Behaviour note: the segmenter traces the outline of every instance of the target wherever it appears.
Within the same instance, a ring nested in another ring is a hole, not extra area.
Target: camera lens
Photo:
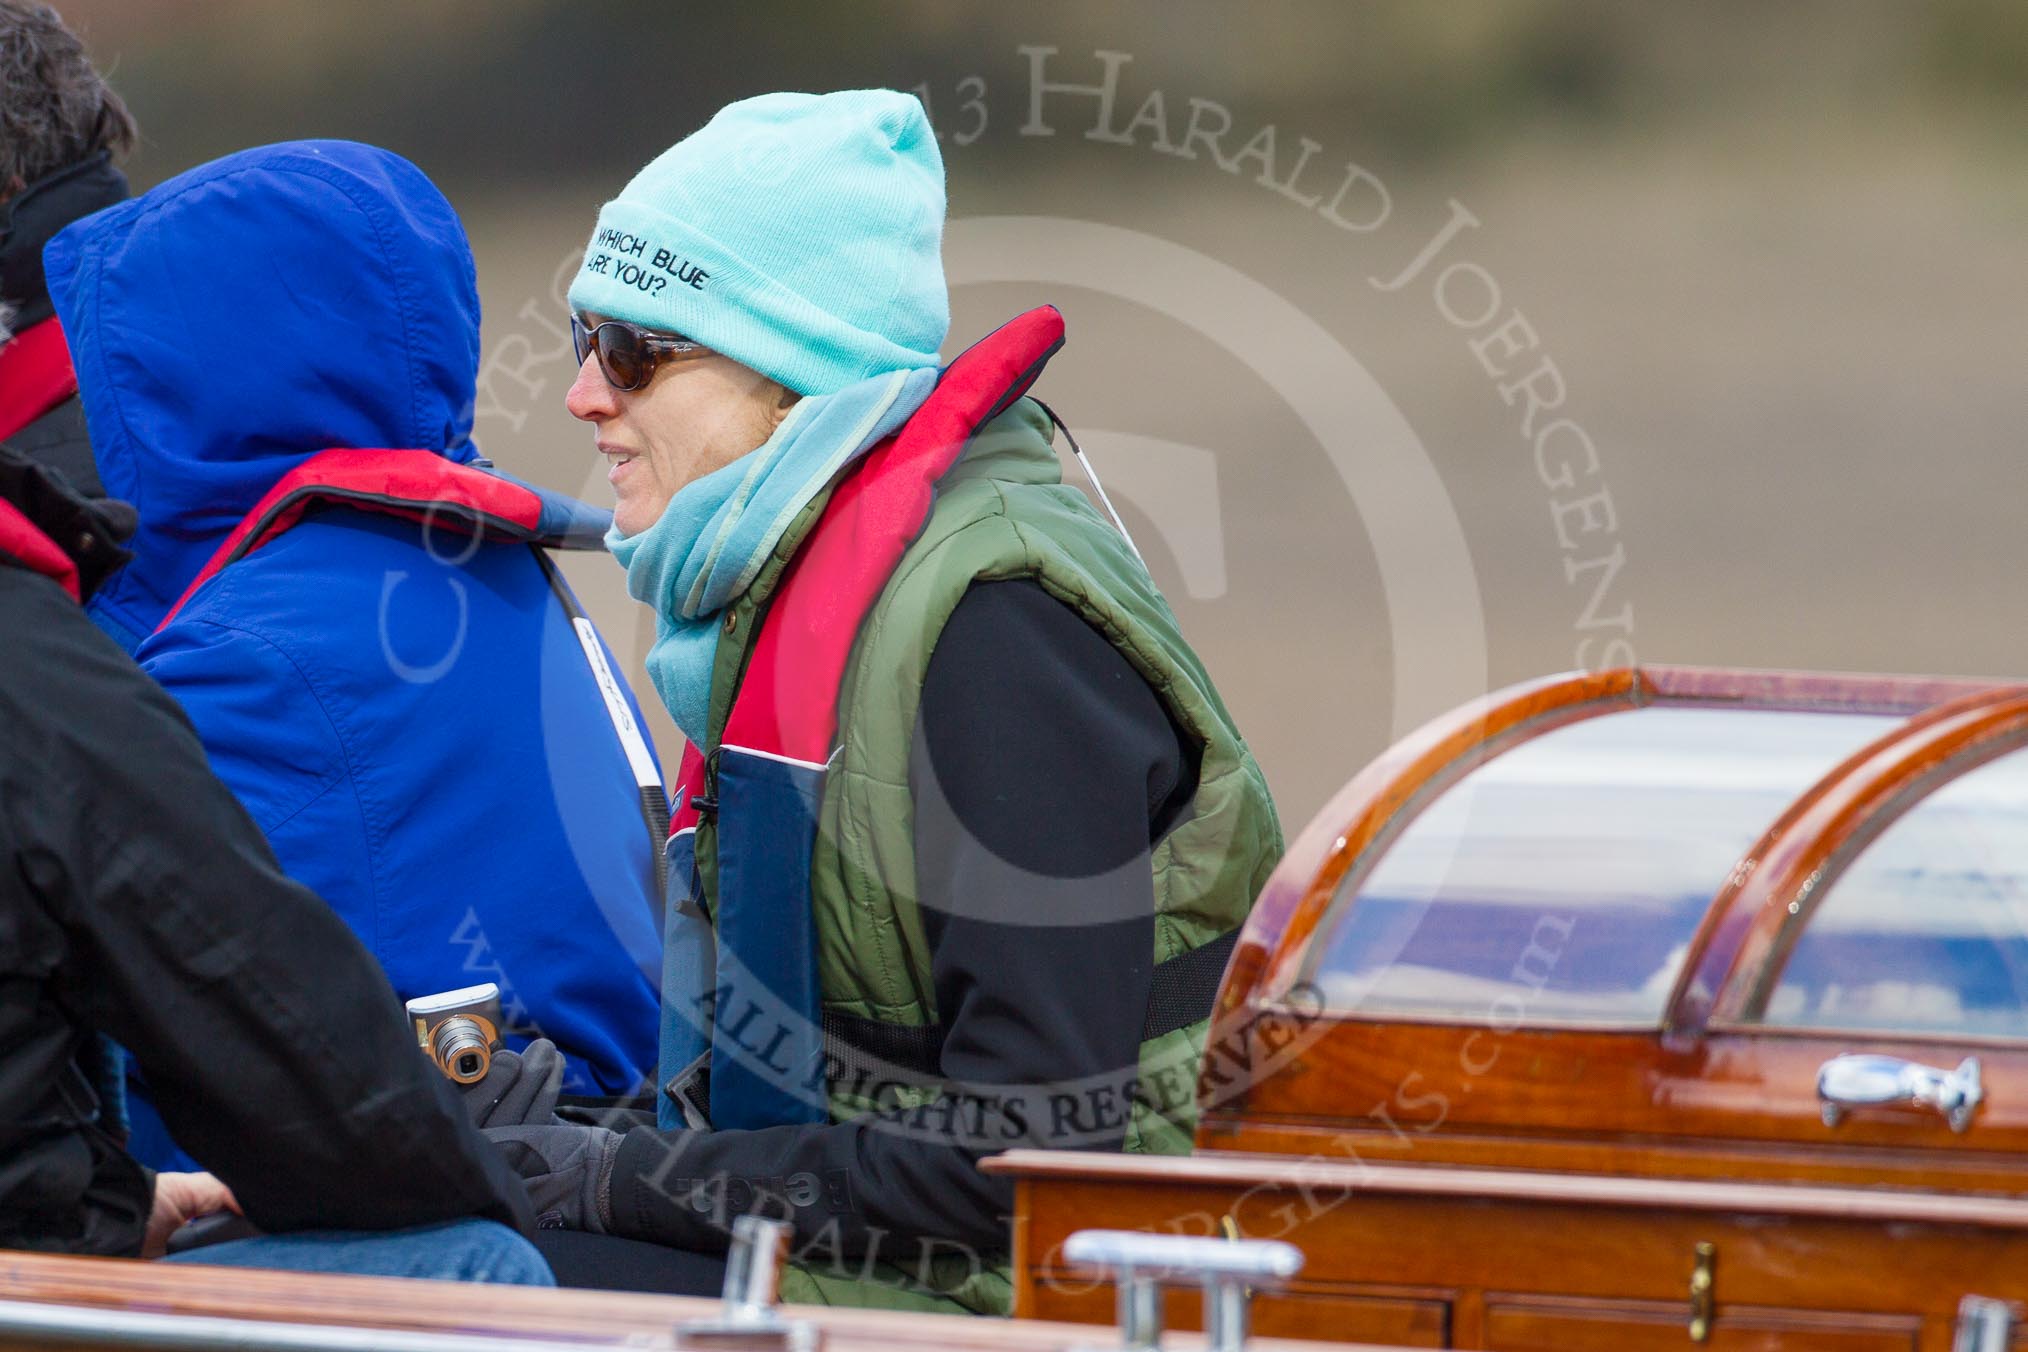
[[[490,1040],[484,1028],[471,1018],[463,1015],[454,1015],[436,1027],[431,1038],[432,1057],[453,1081],[460,1084],[472,1084],[483,1078],[490,1066]]]

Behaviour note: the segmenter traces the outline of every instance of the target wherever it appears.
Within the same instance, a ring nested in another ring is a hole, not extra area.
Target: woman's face
[[[675,494],[685,485],[720,468],[764,443],[796,400],[783,386],[718,353],[661,363],[644,386],[628,392],[612,388],[593,353],[586,356],[566,397],[566,408],[575,417],[594,424],[597,449],[608,461],[608,478],[616,493],[614,520],[622,534],[636,535],[654,524]],[[586,314],[584,324],[594,326],[605,316]]]

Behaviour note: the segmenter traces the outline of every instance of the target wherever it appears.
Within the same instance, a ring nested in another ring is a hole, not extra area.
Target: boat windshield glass
[[[1500,1028],[1537,1023],[1658,1024],[1696,929],[1731,872],[1789,803],[1847,756],[1903,721],[1889,716],[1686,706],[1654,706],[1591,718],[1524,741],[1466,774],[1413,819],[1371,868],[1350,875],[1319,932],[1305,971],[1327,1009],[1349,1013],[1488,1022]]]
[[[1761,1016],[1769,1024],[1800,1028],[2028,1038],[2028,747],[1985,762],[1943,783],[1893,821],[1836,873],[1808,916]]]

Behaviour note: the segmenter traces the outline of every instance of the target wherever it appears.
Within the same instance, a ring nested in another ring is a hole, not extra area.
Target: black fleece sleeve
[[[532,1220],[524,1186],[470,1125],[458,1097],[419,1052],[387,980],[357,939],[318,897],[283,875],[259,830],[209,768],[201,744],[179,707],[53,587],[44,588],[42,621],[10,635],[12,676],[0,705],[8,745],[33,772],[9,777],[7,807],[22,848],[22,882],[63,936],[67,955],[48,984],[76,1022],[108,1033],[129,1049],[151,1080],[167,1125],[195,1156],[231,1187],[251,1220],[271,1232],[308,1228],[387,1229],[477,1215],[527,1228]]]
[[[835,1124],[730,1132],[630,1132],[613,1174],[614,1225],[623,1234],[696,1249],[722,1248],[730,1216],[762,1208],[792,1220],[805,1258],[869,1254],[910,1268],[928,1255],[1004,1252],[1012,1185],[977,1172],[978,1158],[1017,1145],[1118,1149],[1124,1138],[1152,972],[1154,923],[1149,851],[1194,789],[1194,756],[1148,685],[1104,637],[1030,579],[973,585],[942,630],[928,670],[911,756],[918,884],[944,1041],[940,1066],[949,1087],[935,1104]]]

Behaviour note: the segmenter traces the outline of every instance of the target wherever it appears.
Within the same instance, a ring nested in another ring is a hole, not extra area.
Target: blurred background
[[[922,95],[943,138],[951,202],[952,354],[1017,311],[1048,300],[1066,312],[1070,342],[1037,387],[1080,437],[1263,763],[1292,831],[1393,736],[1477,690],[1576,666],[1638,661],[2028,676],[2028,545],[2022,361],[2028,354],[2028,6],[2009,0],[1666,4],[1620,0],[1505,0],[1501,3],[1138,3],[570,4],[563,1],[56,0],[141,121],[145,141],[127,167],[138,188],[247,144],[315,135],[376,141],[415,159],[457,204],[473,239],[488,323],[476,435],[504,467],[610,505],[588,432],[561,409],[572,374],[561,294],[599,206],[643,163],[735,98],[769,90],[890,86]],[[610,560],[577,558],[570,575],[636,677],[650,632]]]

